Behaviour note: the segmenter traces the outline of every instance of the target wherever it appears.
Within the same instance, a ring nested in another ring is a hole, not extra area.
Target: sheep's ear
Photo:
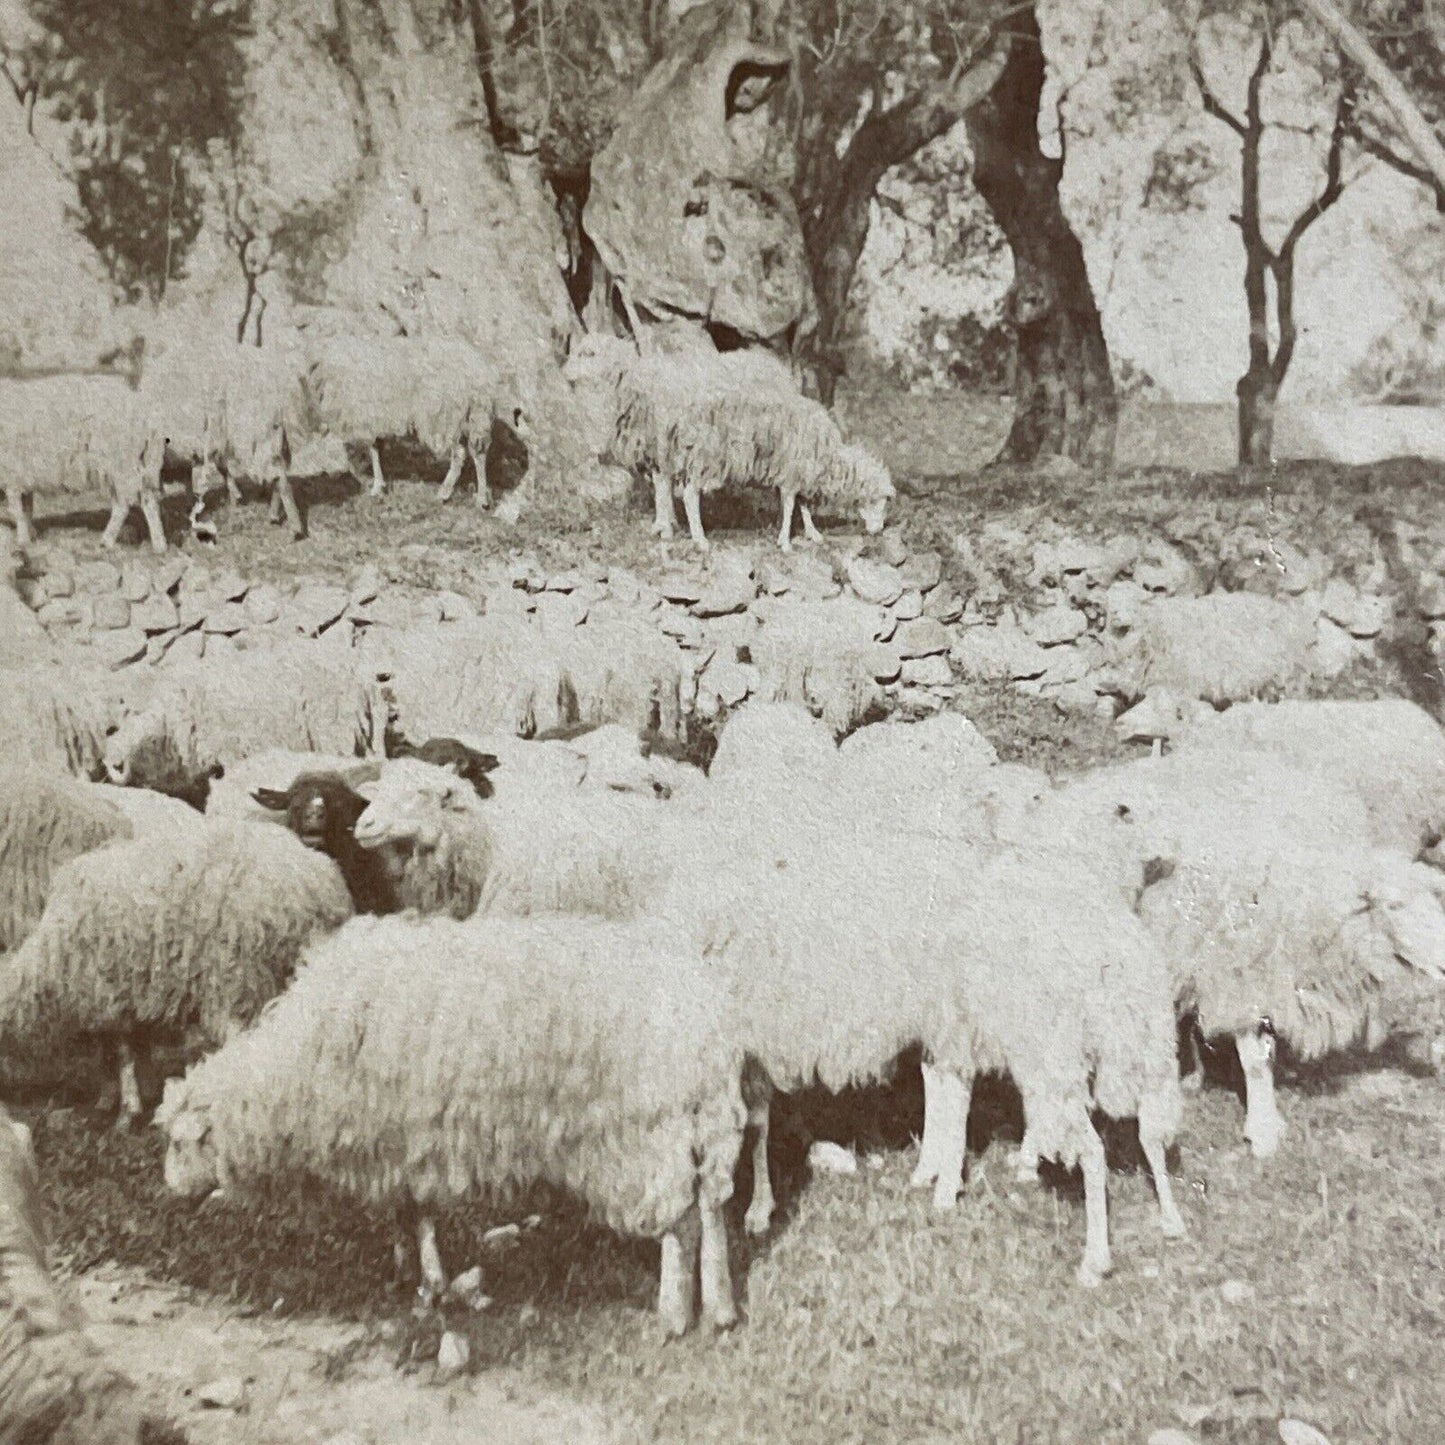
[[[255,802],[271,811],[285,812],[289,808],[290,800],[289,791],[283,791],[262,787],[253,790],[252,797]]]

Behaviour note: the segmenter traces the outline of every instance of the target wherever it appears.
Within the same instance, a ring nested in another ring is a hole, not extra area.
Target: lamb
[[[86,1332],[80,1309],[59,1287],[50,1272],[39,1176],[29,1129],[0,1108],[0,1438],[8,1442],[45,1442],[49,1445],[183,1445],[185,1437],[163,1421],[148,1414],[132,1382],[106,1366],[100,1350]]]
[[[1180,1012],[1195,1016],[1205,1037],[1232,1035],[1246,1076],[1246,1137],[1256,1157],[1267,1158],[1277,1150],[1285,1129],[1274,1100],[1272,1061],[1275,1034],[1306,1060],[1376,1033],[1392,992],[1419,978],[1445,975],[1445,923],[1433,870],[1412,862],[1409,852],[1372,847],[1368,812],[1351,792],[1266,754],[1184,753],[1101,770],[1073,781],[1042,804],[1028,825],[1093,856],[1133,898],[1169,962]],[[1137,887],[1141,863],[1149,886]]]
[[[857,511],[869,535],[881,531],[894,488],[886,467],[862,448],[845,442],[825,408],[799,393],[787,365],[767,352],[756,349],[723,353],[659,354],[625,359],[613,347],[593,353],[582,347],[569,362],[569,376],[580,381],[595,373],[608,381],[613,391],[613,423],[607,449],[623,466],[652,475],[655,513],[653,532],[668,539],[674,535],[673,489],[681,492],[690,535],[698,549],[708,548],[700,513],[700,496],[727,486],[746,486],[778,491],[781,501],[780,549],[790,551],[793,510],[800,509],[807,540],[822,541],[809,508],[809,501]]]
[[[296,979],[251,1028],[168,1087],[156,1120],[167,1132],[166,1183],[179,1194],[240,1190],[278,1174],[319,1177],[374,1205],[428,1206],[547,1181],[575,1192],[621,1233],[663,1238],[658,1315],[667,1334],[683,1334],[693,1313],[693,1275],[700,1249],[703,1315],[718,1329],[735,1322],[722,1208],[730,1193],[745,1120],[738,1082],[742,1061],[725,1028],[725,1002],[713,971],[650,924],[533,916],[526,920],[358,919],[310,951]]]
[[[141,1111],[131,1046],[158,1030],[214,1045],[251,1018],[288,981],[302,947],[319,933],[334,929],[353,913],[347,888],[335,864],[274,825],[231,821],[207,823],[200,837],[165,833],[112,842],[75,858],[54,872],[43,915],[12,955],[0,983],[0,1044],[6,1058],[53,1058],[79,1036],[100,1036],[117,1045],[121,1071],[120,1125],[130,1127]]]
[[[376,684],[366,679],[350,652],[335,645],[299,642],[287,646],[238,654],[219,665],[212,662],[170,668],[144,707],[126,714],[105,744],[105,767],[111,780],[119,784],[145,784],[154,771],[199,778],[234,760],[273,747],[353,755],[374,750],[386,711]]]

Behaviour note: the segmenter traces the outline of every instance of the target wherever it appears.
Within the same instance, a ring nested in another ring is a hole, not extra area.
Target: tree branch
[[[1195,46],[1191,43],[1188,60],[1191,74],[1200,92],[1203,106],[1207,114],[1224,123],[1242,139],[1247,135],[1245,123],[1226,108],[1211,89],[1204,74]]]
[[[1345,188],[1343,177],[1343,150],[1356,102],[1356,90],[1353,80],[1347,80],[1340,90],[1325,166],[1326,178],[1324,188],[1310,205],[1298,216],[1278,249],[1278,257],[1290,257],[1306,232],[1324,213],[1338,201]]]

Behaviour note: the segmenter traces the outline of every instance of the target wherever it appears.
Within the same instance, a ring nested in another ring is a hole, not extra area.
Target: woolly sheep
[[[724,487],[747,486],[779,491],[782,510],[779,547],[790,551],[793,511],[799,506],[808,540],[821,541],[809,507],[810,500],[857,511],[870,535],[881,531],[894,488],[886,468],[860,447],[846,443],[825,408],[799,393],[787,365],[767,352],[755,349],[721,353],[659,354],[627,359],[611,349],[592,364],[580,357],[570,365],[574,379],[592,369],[605,374],[613,390],[614,419],[609,449],[622,465],[652,475],[654,494],[654,532],[665,538],[674,535],[673,489],[681,493],[691,538],[700,549],[709,547],[701,523],[700,496]]]
[[[1387,698],[1368,701],[1325,701],[1287,700],[1276,703],[1243,703],[1220,712],[1202,710],[1187,723],[1175,746],[1178,752],[1225,749],[1262,751],[1351,789],[1368,809],[1371,837],[1381,845],[1401,847],[1412,853],[1439,838],[1445,827],[1445,734],[1427,711],[1405,699]]]
[[[806,777],[825,776],[834,769],[838,750],[827,727],[815,718],[807,708],[796,702],[752,702],[730,717],[722,730],[708,775],[711,780],[750,776],[788,776],[796,772]]]
[[[651,925],[537,917],[524,920],[358,919],[312,950],[290,989],[269,1007],[256,1025],[168,1086],[157,1120],[167,1131],[166,1183],[181,1194],[237,1190],[277,1174],[319,1177],[372,1204],[432,1206],[545,1181],[575,1192],[620,1233],[663,1238],[658,1310],[667,1333],[680,1335],[689,1325],[700,1240],[703,1313],[715,1327],[735,1320],[721,1207],[729,1197],[745,1119],[738,1084],[742,1062],[725,1029],[725,1003],[712,970]]]
[[[54,872],[45,910],[0,977],[0,1036],[6,1056],[37,1059],[56,1054],[77,1037],[100,1035],[118,1043],[122,1069],[121,1124],[131,1125],[141,1110],[129,1047],[157,1028],[216,1044],[238,1023],[246,1023],[286,983],[302,947],[319,933],[338,927],[353,912],[345,884],[335,864],[275,825],[228,821],[209,823],[199,837],[165,833],[117,841],[80,855]]]
[[[63,665],[57,661],[38,661],[26,666],[0,669],[0,736],[5,737],[7,752],[12,761],[26,761],[88,775],[100,764],[106,735],[122,708],[119,690],[111,674],[82,666]]]
[[[1102,769],[1064,785],[1036,811],[1030,826],[1089,856],[1137,899],[1142,915],[1167,957],[1180,1010],[1196,1016],[1204,1036],[1232,1035],[1246,1075],[1246,1137],[1258,1158],[1274,1154],[1284,1131],[1273,1093],[1272,1038],[1276,1034],[1307,1060],[1375,1032],[1392,990],[1445,971],[1445,923],[1429,871],[1404,852],[1372,847],[1367,811],[1351,792],[1272,756],[1219,753],[1185,754]],[[1141,863],[1152,881],[1140,894],[1136,883]]]
[[[87,1333],[79,1306],[60,1289],[50,1271],[40,1181],[29,1130],[0,1108],[0,1440],[45,1442],[49,1445],[144,1445],[185,1438],[147,1414],[132,1382],[107,1367],[99,1349]]]
[[[105,746],[105,766],[113,783],[146,783],[150,769],[177,770],[194,779],[232,761],[272,747],[354,755],[374,749],[386,713],[376,684],[365,679],[352,652],[332,644],[297,642],[285,646],[235,654],[220,663],[209,661],[168,670],[144,706],[125,715]]]

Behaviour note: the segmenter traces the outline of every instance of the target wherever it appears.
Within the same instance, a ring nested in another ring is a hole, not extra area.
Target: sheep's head
[[[426,851],[439,847],[446,833],[449,819],[475,811],[482,805],[473,786],[452,770],[411,759],[399,759],[388,764],[377,783],[369,789],[370,802],[355,824],[352,834],[361,846],[371,849],[389,846]]]
[[[164,1178],[167,1188],[177,1194],[193,1198],[209,1194],[219,1183],[219,1171],[209,1118],[206,1109],[187,1107],[183,1079],[167,1081],[162,1101],[155,1114],[155,1124],[166,1131],[167,1149],[164,1165]]]
[[[108,781],[121,786],[131,785],[138,771],[138,764],[142,764],[150,753],[164,747],[166,734],[160,718],[147,712],[129,712],[110,731],[105,741],[102,759]]]
[[[886,521],[889,504],[896,494],[888,468],[874,457],[859,449],[854,461],[862,498],[859,508],[859,514],[868,535],[878,535]]]
[[[353,789],[345,779],[334,773],[306,773],[297,777],[288,790],[258,788],[252,792],[253,799],[268,810],[284,813],[289,827],[309,848],[334,855],[344,835],[352,831],[357,821],[367,807],[367,800]]]

